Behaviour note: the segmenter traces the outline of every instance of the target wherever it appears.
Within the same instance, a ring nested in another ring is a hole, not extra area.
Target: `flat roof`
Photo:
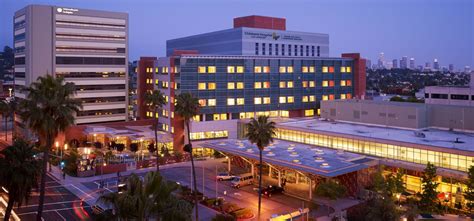
[[[225,55],[205,54],[184,54],[179,57],[184,58],[192,58],[213,59],[266,59],[279,60],[283,59],[292,60],[341,60],[350,61],[354,60],[353,58],[345,57],[305,57],[283,56],[276,56],[254,55]]]
[[[263,151],[263,161],[270,164],[289,168],[304,172],[326,177],[334,177],[363,169],[369,167],[369,163],[376,159],[364,155],[326,148],[275,139],[274,142]],[[247,140],[229,139],[224,140],[217,140],[196,142],[199,147],[211,148],[222,152],[253,159],[259,161],[259,151],[256,145],[252,144]]]
[[[374,138],[378,140],[384,140],[408,143],[427,146],[442,148],[446,150],[453,150],[470,151],[469,155],[474,156],[474,133],[461,132],[437,129],[431,128],[427,129],[415,130],[395,128],[342,122],[337,121],[335,122],[329,121],[319,118],[315,118],[307,119],[290,119],[279,123],[276,125],[298,129],[303,129],[309,132],[327,132],[331,133],[356,136],[370,138]],[[415,132],[423,133],[426,137],[417,136],[416,137]],[[457,138],[461,142],[455,142]]]

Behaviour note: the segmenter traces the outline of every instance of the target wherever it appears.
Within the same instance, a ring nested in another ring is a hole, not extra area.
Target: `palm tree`
[[[143,182],[136,174],[132,174],[127,180],[127,190],[122,193],[111,192],[99,197],[98,201],[113,208],[113,215],[120,219],[148,220],[151,218],[160,218],[163,220],[191,220],[190,216],[192,211],[192,207],[186,201],[183,205],[183,201],[177,199],[173,193],[179,186],[173,182],[165,181],[159,173],[153,171],[146,174]],[[169,217],[174,217],[174,219]]]
[[[262,157],[262,152],[266,146],[273,142],[273,137],[275,134],[276,127],[273,121],[268,122],[268,116],[259,116],[258,119],[252,119],[247,125],[247,130],[246,136],[251,143],[256,144],[259,150],[259,187],[258,196],[259,194],[258,203],[258,219],[260,219],[261,207],[261,200],[262,178],[262,166],[263,162]]]
[[[8,115],[9,110],[8,109],[9,107],[6,100],[5,101],[1,101],[0,104],[0,114],[1,112],[3,119],[4,117],[5,127],[5,141],[7,141],[7,127],[8,117],[9,113]]]
[[[155,147],[157,151],[157,171],[159,171],[158,152],[158,137],[157,133],[158,127],[159,122],[158,117],[159,110],[166,104],[165,96],[162,92],[158,90],[155,90],[151,93],[147,93],[145,97],[145,101],[149,106],[150,110],[154,112],[153,116],[155,119],[154,127],[155,143]]]
[[[33,150],[33,146],[29,144],[25,141],[20,139],[16,139],[13,144],[0,152],[3,157],[0,157],[0,180],[0,186],[5,187],[8,191],[8,202],[4,219],[9,220],[12,209],[15,203],[20,207],[24,200],[27,202],[32,190],[37,184],[37,180],[39,173],[39,162],[34,158],[35,153]]]
[[[65,82],[63,78],[56,78],[48,74],[47,75],[38,77],[37,81],[32,83],[26,90],[28,94],[26,99],[21,102],[20,116],[25,121],[27,126],[38,136],[41,144],[44,147],[40,186],[40,193],[37,217],[37,221],[41,221],[43,209],[45,190],[46,169],[49,158],[49,151],[55,139],[59,133],[63,132],[70,126],[74,124],[74,119],[76,114],[82,106],[80,102],[72,97],[75,92],[75,86],[73,83]]]
[[[175,113],[184,118],[184,122],[186,127],[188,140],[188,144],[184,146],[184,151],[189,152],[192,166],[193,180],[194,195],[195,205],[195,212],[196,220],[199,220],[198,210],[197,187],[196,176],[193,156],[192,149],[192,145],[190,137],[190,130],[189,123],[192,118],[199,113],[200,106],[199,101],[196,97],[189,93],[182,93],[177,96],[177,100],[175,108]]]

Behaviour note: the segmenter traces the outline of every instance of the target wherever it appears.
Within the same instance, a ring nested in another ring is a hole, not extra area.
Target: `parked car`
[[[244,174],[236,176],[232,179],[231,183],[232,187],[237,188],[239,188],[243,186],[249,185],[253,183],[253,175],[250,173],[246,173],[248,174]]]
[[[230,174],[230,173],[225,172],[223,173],[219,173],[216,177],[217,180],[222,181],[232,180],[235,176]]]
[[[284,192],[284,188],[279,186],[276,186],[270,185],[262,189],[262,193],[267,196],[270,197],[274,194],[280,194]]]

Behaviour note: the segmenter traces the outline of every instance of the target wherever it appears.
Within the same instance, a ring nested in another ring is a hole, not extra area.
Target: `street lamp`
[[[9,91],[9,97],[12,97],[12,90],[14,89],[10,88],[8,89]]]
[[[396,196],[399,206],[400,206],[400,200],[401,194],[399,193],[397,193]]]

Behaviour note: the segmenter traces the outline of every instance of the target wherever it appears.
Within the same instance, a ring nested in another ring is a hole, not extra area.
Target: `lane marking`
[[[66,208],[58,209],[45,210],[42,212],[51,212],[62,211],[74,209],[81,208],[88,208],[92,206],[79,206],[77,207]],[[36,211],[32,211],[34,212],[29,212],[18,214],[19,215],[24,215],[35,214],[38,212]]]
[[[54,211],[65,221],[66,221],[68,220],[57,211]]]
[[[57,204],[68,203],[72,203],[78,201],[80,201],[80,199],[77,200],[69,201],[56,202],[52,203],[46,203],[43,205],[52,205]],[[30,205],[26,205],[21,207],[20,209],[22,208],[26,208],[40,205],[38,204],[32,204]]]

